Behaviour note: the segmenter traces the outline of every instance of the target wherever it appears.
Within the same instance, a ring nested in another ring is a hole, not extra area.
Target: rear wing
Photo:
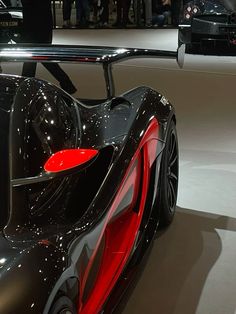
[[[60,45],[0,45],[0,62],[59,62],[98,64],[102,65],[105,79],[107,94],[107,98],[112,98],[115,94],[115,90],[112,72],[112,65],[129,59],[150,57],[168,59],[176,59],[181,67],[182,58],[177,51],[170,51],[150,49],[128,48],[109,47],[99,46],[82,46]]]

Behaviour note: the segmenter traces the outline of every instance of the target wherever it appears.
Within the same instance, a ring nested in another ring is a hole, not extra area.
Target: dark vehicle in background
[[[20,42],[22,33],[23,18],[22,13],[22,9],[18,7],[18,8],[7,7],[4,2],[0,0],[0,43],[19,42]]]
[[[153,240],[159,225],[168,226],[174,218],[177,197],[178,179],[178,147],[175,112],[173,106],[163,95],[149,87],[139,86],[116,97],[111,68],[113,63],[133,57],[145,56],[175,58],[177,53],[144,49],[74,46],[43,46],[35,47],[12,45],[5,45],[0,48],[0,59],[1,63],[16,62],[57,62],[97,64],[103,67],[107,95],[106,99],[76,99],[51,83],[40,79],[4,74],[0,74],[0,184],[1,200],[0,223],[0,313],[87,314],[112,313],[133,277],[142,258]]]
[[[236,13],[235,2],[224,0],[195,0],[193,1],[189,1],[185,3],[179,29],[178,45],[186,44],[186,52],[199,53],[219,53],[224,52],[235,53],[236,49]]]

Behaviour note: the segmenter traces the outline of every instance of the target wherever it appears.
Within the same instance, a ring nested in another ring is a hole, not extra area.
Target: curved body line
[[[108,274],[104,271],[105,275],[107,275],[108,280],[104,280],[103,284],[101,284],[103,280],[98,277],[92,292],[85,305],[80,304],[78,313],[86,314],[91,313],[97,313],[101,308],[108,296],[119,277],[126,264],[133,247],[143,215],[147,193],[149,184],[150,172],[151,167],[156,157],[157,138],[159,127],[157,120],[154,117],[150,122],[147,129],[144,133],[139,145],[131,161],[110,209],[105,220],[102,231],[99,236],[96,246],[87,266],[83,280],[81,281],[80,290],[83,293],[88,276],[97,253],[98,248],[105,232],[109,229],[108,225],[114,214],[124,193],[123,189],[126,185],[126,181],[129,180],[128,174],[129,175],[135,162],[139,157],[141,151],[143,154],[143,161],[142,180],[139,193],[141,193],[141,197],[138,204],[138,210],[135,214],[135,221],[134,219],[130,221],[130,227],[129,243],[126,244],[127,248],[125,253],[119,258],[117,259],[117,263],[115,269],[113,269],[113,274]],[[105,291],[101,291],[101,285],[106,287]],[[153,146],[153,141],[155,142]],[[100,289],[97,288],[98,285]]]

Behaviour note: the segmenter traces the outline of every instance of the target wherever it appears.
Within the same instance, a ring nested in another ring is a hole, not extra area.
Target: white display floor
[[[236,94],[236,57],[187,56],[184,69],[179,69],[174,61],[151,59],[140,59],[129,61],[115,67],[115,80],[118,93],[140,84],[150,85],[164,94],[175,106],[177,115],[180,155],[180,179],[177,215],[173,223],[155,242],[144,271],[124,309],[123,314],[228,314],[236,314],[236,252],[235,248],[236,238]],[[56,31],[54,39],[58,43],[64,42],[71,43],[166,49],[175,50],[177,45],[177,30],[164,29],[162,30],[94,30]],[[84,79],[92,70],[81,68],[79,77],[83,76],[80,87],[90,92],[91,88]],[[95,85],[93,93],[99,93],[100,86]]]

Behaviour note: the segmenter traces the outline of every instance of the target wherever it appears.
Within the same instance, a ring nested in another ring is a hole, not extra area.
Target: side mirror
[[[62,150],[56,153],[49,157],[44,166],[44,170],[41,174],[37,176],[24,178],[14,179],[11,181],[13,187],[21,186],[31,184],[38,183],[50,180],[56,178],[69,175],[74,173],[85,169],[91,165],[94,162],[98,155],[99,151],[94,149],[68,149],[66,150]]]

